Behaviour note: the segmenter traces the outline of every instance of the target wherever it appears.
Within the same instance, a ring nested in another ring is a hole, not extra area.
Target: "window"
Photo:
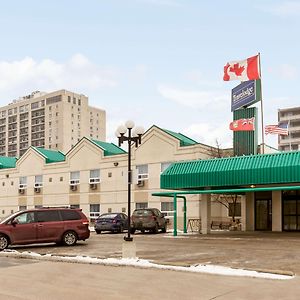
[[[171,162],[163,162],[165,163],[161,163],[161,172],[163,172],[173,163]]]
[[[174,207],[174,206],[173,202],[161,202],[161,210],[162,214],[166,217],[166,216],[173,215]]]
[[[31,109],[35,109],[39,107],[39,102],[35,102],[31,104]]]
[[[90,170],[90,176],[89,183],[99,183],[100,181],[100,169],[96,169],[94,170]]]
[[[234,208],[235,210],[235,217],[241,217],[241,203],[239,202],[235,202],[237,203],[229,203],[228,216],[232,217],[233,216]]]
[[[62,182],[63,181],[63,177],[60,177],[60,181]]]
[[[70,184],[72,185],[76,185],[80,183],[80,171],[74,171],[76,172],[71,172],[70,175]]]
[[[136,205],[136,209],[144,209],[148,208],[148,202],[137,202]]]
[[[23,205],[19,206],[19,209],[20,211],[28,209],[27,208],[27,206],[26,205]]]
[[[60,217],[58,211],[56,210],[47,210],[43,211],[38,211],[36,214],[37,218],[37,222],[51,222],[60,221]]]
[[[140,165],[136,166],[138,177],[138,181],[141,180],[149,179],[148,178],[148,165]]]
[[[100,204],[90,204],[90,220],[93,221],[100,216]]]
[[[80,220],[81,218],[81,217],[77,211],[73,210],[63,210],[61,211],[62,219],[65,220]]]
[[[25,189],[27,186],[27,177],[20,177],[19,180],[19,188],[21,189]]]
[[[35,177],[35,182],[34,186],[35,188],[42,187],[43,185],[43,177],[42,175],[38,175],[36,176]]]
[[[21,214],[17,216],[14,220],[15,221],[19,224],[26,224],[34,222],[34,212],[27,212],[22,214]]]

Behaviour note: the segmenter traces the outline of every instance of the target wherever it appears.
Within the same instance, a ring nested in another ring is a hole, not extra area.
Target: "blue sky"
[[[227,61],[244,59],[260,52],[261,57],[264,115],[265,125],[277,122],[277,108],[300,106],[298,88],[300,76],[300,39],[300,1],[287,1],[265,0],[243,1],[157,0],[33,1],[12,1],[1,1],[0,20],[1,52],[0,61],[0,105],[5,105],[12,100],[36,90],[49,92],[58,89],[66,89],[87,95],[91,105],[105,109],[107,113],[107,141],[116,142],[114,133],[118,125],[130,119],[147,129],[154,124],[160,127],[183,133],[199,142],[215,145],[216,138],[223,148],[232,145],[232,133],[228,128],[233,116],[230,110],[230,92],[239,82],[222,82],[223,68]],[[277,142],[276,136],[267,136],[264,141],[274,147]]]

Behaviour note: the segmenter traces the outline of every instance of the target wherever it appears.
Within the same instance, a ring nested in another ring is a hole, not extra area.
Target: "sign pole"
[[[260,96],[261,100],[260,98],[261,108],[261,119],[262,133],[261,131],[262,135],[262,148],[260,152],[262,153],[260,154],[264,154],[265,143],[264,142],[264,127],[263,110],[263,102],[262,91],[262,87],[261,70],[260,55],[260,51],[258,54],[259,58],[259,65],[260,81],[261,81],[260,88]]]

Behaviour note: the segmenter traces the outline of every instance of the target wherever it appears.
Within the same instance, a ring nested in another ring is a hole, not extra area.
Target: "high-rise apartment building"
[[[0,108],[0,156],[14,156],[19,157],[26,151],[29,146],[35,146],[58,150],[65,152],[71,148],[84,136],[90,137],[100,140],[105,141],[106,137],[106,114],[104,110],[92,107],[88,105],[88,97],[65,90],[61,90],[49,93],[37,91],[13,101],[7,105]]]
[[[300,107],[295,107],[293,108],[279,109],[278,112],[278,118],[279,124],[288,121],[289,123],[289,135],[285,136],[281,135],[278,136],[278,149],[282,151],[300,150]]]

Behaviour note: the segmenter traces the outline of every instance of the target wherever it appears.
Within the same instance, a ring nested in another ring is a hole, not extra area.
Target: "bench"
[[[231,225],[231,222],[229,221],[212,221],[211,224],[211,229],[229,229]]]

